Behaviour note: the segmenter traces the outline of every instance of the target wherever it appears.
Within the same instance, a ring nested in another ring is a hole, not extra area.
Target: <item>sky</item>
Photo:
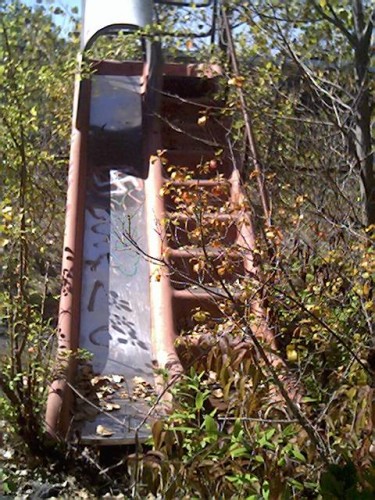
[[[24,3],[32,7],[41,5],[48,9],[52,6],[56,8],[57,6],[65,12],[71,12],[72,8],[78,8],[78,14],[74,14],[80,19],[81,18],[82,6],[81,7],[82,1],[80,0],[23,0]],[[71,25],[67,21],[66,16],[62,15],[54,15],[54,21],[57,25],[61,27],[63,33],[67,33],[72,29]]]
[[[38,2],[37,0],[24,0],[24,2],[28,5],[34,6],[40,4],[47,6],[49,5],[53,5],[58,6],[64,9],[66,7],[70,8],[77,7],[80,11],[81,9],[81,0],[53,0],[51,1],[47,0],[43,0]]]
[[[81,21],[82,11],[82,5],[85,0],[22,0],[25,4],[33,7],[42,6],[47,10],[52,9],[52,12],[56,7],[60,8],[64,12],[71,13],[72,9],[78,9],[78,13],[73,14],[75,18]],[[74,28],[71,22],[69,22],[69,16],[59,15],[54,15],[53,17],[55,24],[61,28],[61,32],[63,37],[73,30]],[[96,0],[99,1],[105,2],[105,0]]]

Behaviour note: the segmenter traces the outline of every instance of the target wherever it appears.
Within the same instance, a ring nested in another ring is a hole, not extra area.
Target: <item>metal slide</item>
[[[173,322],[169,279],[166,275],[156,280],[153,263],[162,257],[159,226],[162,215],[162,201],[159,195],[161,170],[149,160],[161,145],[157,126],[152,118],[157,106],[162,70],[160,52],[157,45],[146,42],[144,60],[119,62],[109,61],[89,61],[86,55],[100,36],[114,34],[120,31],[133,32],[152,22],[153,0],[108,0],[104,3],[96,0],[85,0],[81,46],[84,62],[91,64],[91,78],[76,78],[62,271],[63,282],[59,312],[56,376],[50,387],[46,415],[47,432],[60,440],[79,435],[81,442],[100,444],[126,444],[145,439],[150,434],[150,421],[157,410],[150,408],[163,387],[163,377],[155,377],[155,368],[181,371],[174,345],[175,333]],[[82,360],[82,351],[90,358]]]
[[[127,62],[102,61],[94,63],[91,77],[76,82],[62,274],[63,284],[60,304],[56,377],[50,388],[46,415],[47,431],[61,440],[76,435],[84,443],[105,445],[133,443],[148,438],[152,421],[161,405],[155,403],[166,385],[161,371],[171,376],[181,373],[182,367],[175,348],[175,337],[190,322],[193,308],[200,307],[219,317],[221,292],[210,288],[217,277],[230,288],[241,275],[257,272],[252,256],[254,236],[241,189],[239,172],[232,158],[225,152],[226,132],[219,119],[204,127],[199,126],[199,118],[219,104],[212,100],[218,68],[162,63],[157,45],[147,45],[145,61]],[[87,0],[85,4],[82,43],[83,54],[100,35],[123,29],[132,31],[149,23],[152,17],[152,0],[105,1]],[[208,241],[204,252],[189,242],[189,235],[199,224],[219,232],[213,248]],[[169,177],[168,167],[171,163],[177,169],[191,168],[190,180]],[[198,215],[188,206],[208,200],[211,211]],[[230,272],[220,273],[225,259],[233,264]],[[203,273],[193,263],[206,259],[207,265]],[[170,192],[179,194],[162,196],[161,192],[166,183]],[[220,162],[215,161],[217,149],[224,150]],[[254,299],[254,314],[261,316],[259,305]],[[81,349],[91,354],[90,359],[82,360]],[[168,228],[162,224],[166,217],[171,221]],[[156,153],[164,150],[163,161]]]
[[[74,430],[85,442],[126,443],[145,438],[150,433],[145,423],[154,381],[152,361],[149,278],[145,199],[145,179],[148,170],[144,116],[145,112],[145,84],[151,61],[129,62],[122,63],[103,61],[95,64],[91,77],[76,83],[63,262],[63,285],[59,314],[58,375],[50,390],[46,413],[47,431],[61,438],[69,437]],[[82,41],[83,55],[101,34],[108,34],[122,29],[133,31],[151,22],[152,3],[147,0],[108,1],[104,4],[93,0],[85,2]],[[82,352],[90,353],[90,359],[82,362],[77,353]]]
[[[101,374],[97,384],[106,391],[110,391],[110,401],[99,401],[105,410],[118,409],[112,412],[120,423],[99,413],[93,421],[87,420],[84,408],[88,403],[80,399],[83,424],[80,433],[85,437],[112,433],[113,439],[124,437],[120,424],[126,417],[129,428],[136,428],[144,417],[144,409],[136,402],[129,403],[134,390],[134,382],[150,387],[154,384],[151,356],[149,281],[149,263],[142,254],[148,255],[143,171],[142,144],[142,110],[140,76],[114,75],[94,75],[91,80],[91,91],[88,145],[88,164],[87,168],[81,298],[80,303],[80,347],[92,354],[92,361],[81,368],[81,377],[91,376],[88,366],[92,367],[92,375]],[[86,391],[82,380],[80,389]]]

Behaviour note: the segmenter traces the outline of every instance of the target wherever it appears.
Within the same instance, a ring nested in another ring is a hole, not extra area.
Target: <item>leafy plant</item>
[[[4,417],[13,424],[13,430],[34,453],[40,452],[43,429],[43,406],[53,346],[53,326],[56,316],[56,297],[59,282],[57,263],[60,251],[55,244],[62,239],[61,224],[63,212],[62,186],[65,176],[66,151],[70,132],[70,105],[72,85],[65,83],[72,80],[75,64],[72,56],[76,49],[76,44],[63,39],[59,30],[43,7],[33,10],[20,2],[1,2],[0,43],[1,64],[0,69],[0,83],[3,95],[0,100],[2,167],[0,175],[0,209],[2,216],[0,227],[0,246],[2,254],[0,297],[2,305],[2,325],[6,333],[7,354],[2,357],[2,373],[0,377],[1,403]]]

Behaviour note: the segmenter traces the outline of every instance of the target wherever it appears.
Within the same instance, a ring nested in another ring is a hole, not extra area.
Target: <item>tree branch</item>
[[[326,13],[319,3],[313,0],[313,4],[315,8],[322,17],[322,18],[326,20],[338,28],[347,39],[352,47],[356,47],[358,43],[358,39],[347,29],[345,25],[342,21],[337,15],[332,6],[327,1],[327,6],[331,14],[331,16]]]

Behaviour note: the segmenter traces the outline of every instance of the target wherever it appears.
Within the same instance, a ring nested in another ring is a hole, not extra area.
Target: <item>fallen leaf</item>
[[[98,425],[96,429],[96,433],[101,436],[105,437],[109,437],[113,435],[114,433],[111,429],[107,428],[106,427],[102,425]]]
[[[133,379],[134,384],[138,385],[139,384],[144,384],[147,382],[141,377],[137,376],[136,375]]]
[[[221,398],[223,397],[223,393],[222,389],[218,388],[219,389],[216,389],[212,391],[212,395],[217,398]]]
[[[122,407],[118,404],[110,403],[104,403],[102,406],[102,408],[106,411],[110,412],[111,411],[118,410]]]
[[[198,120],[197,122],[199,126],[205,126],[205,125],[207,121],[207,116],[201,116]]]

